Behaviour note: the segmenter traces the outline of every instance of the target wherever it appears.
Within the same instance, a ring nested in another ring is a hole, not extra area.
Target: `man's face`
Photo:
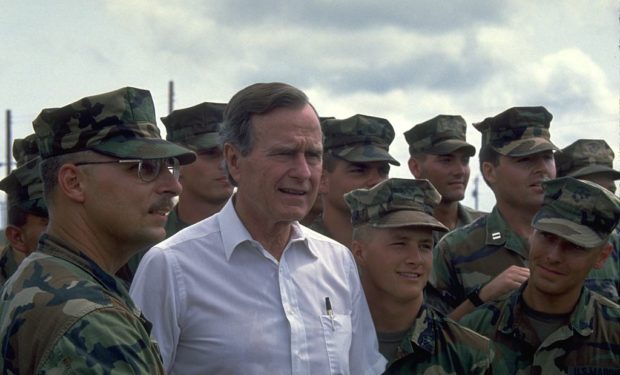
[[[173,197],[181,193],[181,185],[166,167],[162,167],[158,176],[153,182],[143,182],[138,175],[138,163],[129,163],[127,164],[112,164],[86,165],[82,167],[84,177],[82,182],[84,198],[83,206],[88,224],[101,240],[119,244],[119,249],[139,250],[152,245],[164,239],[166,234],[164,228],[167,218],[167,214],[173,207]],[[89,161],[115,160],[101,154],[93,157],[89,157]]]
[[[252,116],[252,129],[254,136],[254,145],[251,152],[246,156],[242,156],[234,146],[227,144],[224,150],[230,173],[238,185],[235,201],[235,207],[242,220],[248,220],[267,225],[279,223],[288,223],[301,219],[308,213],[316,198],[322,165],[322,135],[318,118],[310,104],[300,108],[278,108],[265,114]]]
[[[35,215],[31,214],[27,214],[26,222],[21,228],[25,246],[26,246],[27,254],[29,254],[36,249],[39,237],[46,230],[48,222],[48,218]]]
[[[344,194],[356,189],[373,187],[378,183],[388,178],[390,167],[387,161],[363,162],[352,162],[341,159],[334,159],[335,165],[333,171],[329,172],[324,168],[321,180],[321,187],[320,191],[324,196],[324,205],[328,205],[350,216],[350,210],[344,200]]]
[[[608,173],[601,172],[603,173],[595,173],[579,177],[579,179],[589,181],[597,184],[601,186],[614,194],[616,192],[616,188],[615,181],[612,176]]]
[[[217,146],[209,149],[196,152],[197,156],[196,160],[192,163],[181,166],[180,173],[180,181],[183,187],[183,190],[180,196],[180,201],[187,197],[194,201],[201,201],[213,205],[223,205],[233,192],[233,188],[224,172],[222,162],[223,156],[221,151]]]
[[[529,239],[530,248],[529,252],[531,273],[528,287],[533,287],[537,292],[551,296],[560,296],[572,293],[578,295],[584,281],[592,268],[601,268],[610,252],[609,245],[590,249],[581,247],[565,240],[559,236],[543,231],[535,230]]]
[[[370,228],[371,233],[363,239],[353,240],[352,250],[361,271],[363,285],[366,294],[404,304],[423,300],[423,291],[432,268],[432,257],[433,241],[431,229],[415,227],[402,227],[398,228]]]
[[[554,179],[556,174],[554,158],[552,151],[545,151],[522,157],[512,157],[501,155],[497,167],[486,161],[483,165],[483,172],[493,191],[498,202],[514,207],[518,207],[531,211],[536,211],[542,204],[544,196],[541,183],[546,179]]]
[[[448,154],[440,155],[425,154],[422,158],[410,158],[409,163],[410,172],[418,179],[427,179],[431,182],[441,195],[444,202],[453,202],[463,200],[470,175],[469,158],[470,158],[463,148]]]

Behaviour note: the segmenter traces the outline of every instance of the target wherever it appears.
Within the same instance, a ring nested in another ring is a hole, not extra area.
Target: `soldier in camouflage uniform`
[[[166,237],[170,237],[182,229],[214,214],[222,208],[233,192],[233,188],[224,172],[222,152],[219,146],[218,134],[218,126],[222,121],[225,104],[205,102],[188,108],[175,110],[165,117],[160,118],[166,127],[166,139],[191,150],[198,154],[195,162],[181,166],[179,180],[183,188],[177,204],[168,216],[166,224]],[[131,258],[128,263],[117,274],[130,285],[140,261],[148,249],[145,249]]]
[[[485,213],[464,206],[460,202],[464,197],[470,175],[469,158],[474,155],[476,151],[475,147],[466,142],[466,122],[461,116],[439,115],[431,119],[416,125],[403,134],[409,146],[410,157],[408,164],[411,173],[418,179],[428,179],[441,195],[442,199],[438,206],[434,209],[434,216],[450,230],[468,224]],[[444,233],[435,231],[434,236],[436,244]]]
[[[0,319],[1,366],[7,374],[52,373],[122,373],[163,374],[158,346],[150,338],[151,326],[134,305],[121,281],[112,275],[134,253],[163,239],[166,215],[172,208],[172,198],[182,190],[178,180],[178,166],[195,160],[194,152],[161,139],[156,125],[153,101],[148,91],[132,88],[124,88],[112,92],[85,98],[61,108],[44,109],[33,123],[42,160],[41,171],[45,197],[50,215],[47,232],[41,236],[37,249],[25,259],[15,274],[4,286],[0,295],[1,310]]]
[[[505,300],[484,305],[462,319],[461,323],[490,338],[496,351],[492,366],[499,374],[618,374],[620,370],[620,306],[585,287],[584,282],[590,270],[601,266],[610,253],[609,236],[620,220],[620,199],[597,184],[568,177],[544,182],[545,197],[544,204],[531,222],[536,231],[530,238],[530,279]]]
[[[387,179],[390,168],[389,164],[397,165],[401,164],[388,153],[389,147],[395,136],[394,129],[388,120],[376,117],[358,114],[346,119],[330,119],[323,121],[321,125],[324,137],[324,148],[323,169],[319,191],[322,201],[323,213],[310,227],[350,248],[352,228],[350,218],[350,212],[343,198],[344,194],[359,188],[370,188],[383,180]]]
[[[357,189],[345,195],[345,199],[350,208],[354,230],[353,234],[352,251],[358,265],[364,290],[378,335],[380,352],[389,360],[387,374],[419,374],[423,373],[444,374],[462,373],[471,374],[483,374],[488,372],[492,356],[489,341],[485,338],[449,319],[424,303],[423,290],[431,270],[433,242],[433,230],[447,232],[447,227],[433,217],[433,208],[441,201],[441,196],[428,180],[388,179],[369,189]]]
[[[615,194],[616,190],[615,181],[620,179],[620,171],[613,169],[614,152],[604,140],[580,139],[555,154],[557,177],[569,176],[596,183]],[[617,227],[610,239],[612,246],[612,253],[601,269],[593,269],[586,281],[587,287],[611,299],[616,303],[620,303],[620,251]]]
[[[505,297],[527,279],[529,272],[527,267],[528,253],[527,239],[532,232],[531,220],[543,202],[542,181],[555,177],[553,150],[557,149],[550,141],[549,127],[552,116],[544,107],[514,107],[474,125],[482,134],[480,158],[480,168],[485,181],[493,191],[496,198],[496,204],[491,213],[478,219],[472,223],[448,233],[437,245],[434,253],[433,270],[427,291],[429,302],[456,320],[483,302]]]
[[[223,159],[222,152],[219,146],[218,128],[223,119],[223,114],[226,104],[205,102],[195,106],[173,111],[166,117],[161,118],[166,128],[167,134],[166,139],[194,151],[197,155],[197,161],[181,167],[180,181],[183,187],[178,203],[170,214],[166,226],[167,238],[187,226],[209,217],[220,210],[232,194],[233,188],[223,170]]]
[[[0,189],[7,193],[8,208],[8,224],[4,232],[8,242],[0,254],[0,287],[15,272],[20,262],[35,249],[40,234],[45,230],[48,220],[47,208],[43,199],[42,184],[39,174],[39,155],[35,135],[33,134],[23,139],[16,139],[13,144],[13,155],[17,163],[17,168],[6,177],[0,181]]]

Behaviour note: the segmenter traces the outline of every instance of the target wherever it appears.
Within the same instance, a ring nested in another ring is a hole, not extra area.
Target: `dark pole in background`
[[[169,110],[168,112],[169,114],[173,111],[174,107],[174,84],[172,80],[170,81],[169,82]]]
[[[11,131],[12,127],[11,110],[7,110],[6,113],[6,165],[6,175],[8,176],[11,171],[11,165],[12,155],[11,148],[12,138]]]

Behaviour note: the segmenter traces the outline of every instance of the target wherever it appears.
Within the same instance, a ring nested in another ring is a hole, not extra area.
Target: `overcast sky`
[[[552,141],[561,148],[580,138],[604,138],[618,156],[620,149],[619,94],[620,89],[618,0],[497,1],[483,0],[388,1],[270,0],[117,0],[99,1],[65,0],[54,1],[40,0],[22,1],[0,0],[0,34],[3,48],[0,57],[0,106],[2,110],[0,160],[4,160],[5,110],[12,110],[14,138],[21,138],[32,132],[31,122],[43,108],[63,106],[81,98],[130,85],[151,90],[159,117],[168,113],[168,81],[175,81],[175,108],[184,108],[205,101],[227,102],[234,93],[253,82],[284,81],[305,90],[321,116],[348,117],[357,113],[385,117],[394,125],[397,135],[390,152],[403,163],[390,174],[394,177],[411,177],[405,163],[409,155],[402,132],[438,114],[460,114],[468,121],[468,141],[479,148],[480,134],[470,125],[513,106],[544,105],[554,116],[551,127]],[[491,210],[495,197],[481,181],[480,209]],[[464,203],[475,206],[470,194],[478,171],[478,160],[473,158],[469,192]]]

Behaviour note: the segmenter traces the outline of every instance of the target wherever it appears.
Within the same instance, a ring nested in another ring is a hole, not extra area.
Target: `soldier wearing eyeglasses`
[[[50,218],[47,231],[41,238],[35,252],[29,255],[1,291],[0,335],[1,347],[0,366],[7,372],[17,374],[46,373],[113,373],[118,372],[164,374],[157,344],[149,338],[151,326],[132,302],[122,282],[113,275],[134,253],[163,239],[165,235],[166,214],[173,208],[173,198],[182,191],[178,179],[179,165],[195,161],[195,154],[191,151],[162,139],[156,125],[153,101],[148,91],[134,88],[124,88],[112,92],[84,98],[65,107],[44,109],[33,123],[42,159],[42,182]]]

